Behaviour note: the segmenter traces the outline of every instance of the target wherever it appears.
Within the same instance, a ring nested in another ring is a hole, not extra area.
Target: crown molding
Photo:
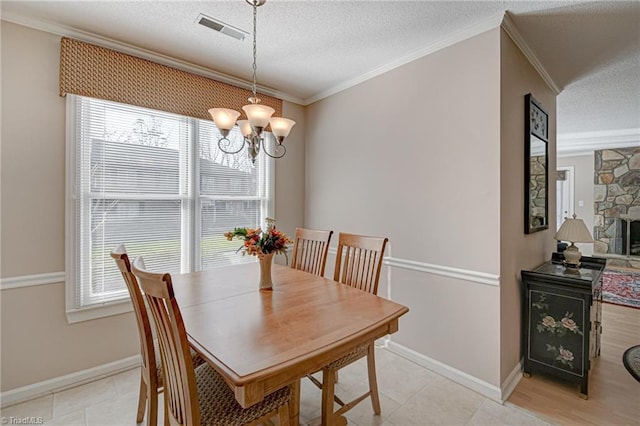
[[[61,36],[72,38],[133,56],[141,58],[177,69],[209,78],[245,89],[252,90],[251,82],[184,61],[179,60],[159,53],[116,40],[55,23],[9,12],[3,12],[1,19],[5,21]],[[258,92],[290,102],[303,105],[303,100],[280,91],[266,87],[257,85]]]
[[[518,29],[509,12],[506,11],[501,26],[516,45],[522,52],[539,74],[551,90],[557,95],[561,92],[561,90],[546,70],[533,51],[528,45]]]
[[[390,63],[363,74],[354,78],[343,82],[304,100],[302,105],[306,106],[325,98],[345,90],[404,65],[431,54],[450,46],[500,26],[503,19],[503,12],[466,28],[448,35],[431,44],[412,53],[402,57]]]
[[[354,78],[343,82],[306,99],[302,99],[277,90],[262,86],[258,86],[258,90],[267,95],[276,97],[299,105],[306,106],[414,61],[460,42],[498,27],[502,27],[527,58],[556,95],[561,91],[524,40],[508,12],[497,14],[475,24],[450,34],[425,47],[385,65]],[[242,88],[251,89],[251,82],[244,80],[200,66],[116,40],[48,21],[9,12],[3,12],[2,20],[29,27],[38,30],[87,42],[188,72],[200,75]]]
[[[584,132],[574,133],[557,134],[557,156],[561,157],[591,154],[596,150],[635,147],[640,147],[640,128],[634,128],[630,129],[624,129],[605,131]]]

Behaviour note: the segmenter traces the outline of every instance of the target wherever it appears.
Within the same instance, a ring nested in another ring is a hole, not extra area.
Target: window
[[[222,233],[239,226],[258,226],[269,214],[273,190],[272,162],[261,154],[253,166],[244,149],[241,154],[227,155],[217,148],[219,133],[212,122],[153,110],[89,98],[68,95],[67,122],[67,312],[70,322],[123,312],[131,308],[121,303],[130,299],[125,284],[109,253],[119,244],[124,242],[131,257],[142,255],[149,269],[176,274],[255,260],[237,254],[238,242],[227,242]],[[237,129],[228,137],[233,144],[242,143],[242,137]]]

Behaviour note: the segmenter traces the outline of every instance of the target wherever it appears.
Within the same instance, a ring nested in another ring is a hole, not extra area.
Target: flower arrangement
[[[264,231],[260,228],[255,229],[251,228],[234,228],[234,230],[223,234],[230,242],[235,238],[244,240],[243,245],[237,251],[243,250],[243,256],[245,253],[250,255],[259,256],[275,253],[284,253],[286,256],[286,245],[292,242],[287,235],[282,232],[277,230],[275,226],[275,220],[271,218],[266,218],[266,223],[267,227]]]

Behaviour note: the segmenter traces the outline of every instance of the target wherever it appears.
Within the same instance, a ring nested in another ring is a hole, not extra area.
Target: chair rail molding
[[[66,278],[65,272],[54,272],[52,273],[46,273],[3,278],[0,279],[0,290],[3,290],[41,285],[61,283],[65,282]]]
[[[431,264],[423,262],[387,256],[383,260],[383,265],[426,273],[444,276],[482,284],[496,286],[500,286],[500,276],[495,274],[458,268],[442,265]],[[331,247],[328,253],[334,256],[337,254],[337,248]]]

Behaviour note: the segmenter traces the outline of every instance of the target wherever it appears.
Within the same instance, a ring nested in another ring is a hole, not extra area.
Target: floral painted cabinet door
[[[582,268],[575,270],[566,270],[563,265],[547,262],[532,271],[522,271],[524,291],[524,322],[523,339],[524,361],[524,374],[527,378],[535,371],[554,375],[580,384],[580,396],[586,399],[588,395],[588,381],[591,359],[599,354],[599,338],[600,328],[599,319],[601,278],[604,262],[596,259],[593,264],[583,260]]]
[[[545,365],[579,375],[584,369],[584,364],[588,359],[588,353],[582,353],[585,347],[585,325],[588,330],[587,320],[584,316],[585,311],[585,299],[536,290],[530,290],[531,305],[530,320],[535,328],[530,336],[531,344],[529,352],[529,358]]]

